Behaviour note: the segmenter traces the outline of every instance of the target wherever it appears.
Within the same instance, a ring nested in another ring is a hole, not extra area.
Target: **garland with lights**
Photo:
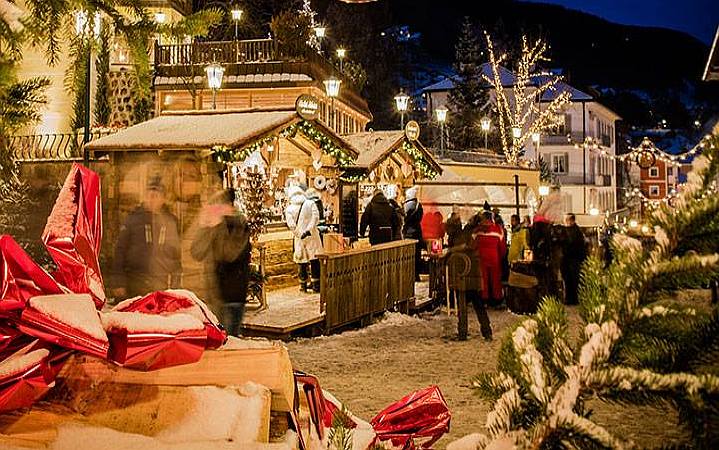
[[[432,179],[436,178],[439,174],[429,163],[426,159],[422,152],[418,150],[415,146],[405,140],[402,145],[402,149],[413,159],[415,167],[419,169],[420,172],[423,177],[428,179]]]
[[[351,166],[354,162],[354,158],[343,149],[335,144],[332,138],[325,134],[308,121],[301,121],[287,127],[280,131],[279,136],[284,138],[293,137],[299,132],[319,147],[327,155],[334,157],[340,167],[346,167]],[[217,146],[212,148],[212,154],[214,159],[219,163],[239,162],[243,161],[251,154],[274,141],[275,136],[268,136],[253,142],[249,146],[239,149],[234,149],[223,146]]]

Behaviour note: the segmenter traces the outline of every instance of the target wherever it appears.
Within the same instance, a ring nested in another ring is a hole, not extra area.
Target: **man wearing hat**
[[[148,184],[144,201],[129,215],[121,228],[115,251],[113,266],[118,288],[115,293],[119,297],[131,297],[143,295],[151,292],[180,286],[180,279],[182,271],[181,260],[181,251],[178,221],[165,205],[165,190],[159,175],[151,178]]]

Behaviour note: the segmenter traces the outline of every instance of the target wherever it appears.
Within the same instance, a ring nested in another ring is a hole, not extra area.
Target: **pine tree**
[[[535,315],[522,321],[503,343],[498,360],[498,373],[480,375],[474,383],[482,396],[495,402],[487,418],[488,435],[479,440],[479,448],[509,446],[521,449],[596,448],[610,449],[633,448],[636,444],[593,421],[584,403],[591,397],[620,404],[661,404],[676,407],[684,426],[691,432],[691,441],[683,444],[687,448],[710,449],[719,447],[719,306],[704,306],[699,300],[702,294],[690,289],[702,288],[719,277],[719,200],[716,183],[719,172],[719,135],[704,142],[704,155],[694,160],[692,172],[673,206],[663,205],[650,214],[649,221],[654,228],[654,242],[644,242],[618,233],[612,238],[613,260],[607,267],[598,257],[591,257],[583,266],[580,293],[580,311],[584,324],[583,334],[574,343],[570,338],[567,314],[563,305],[553,297],[544,299]],[[676,300],[679,290],[685,300]]]
[[[450,131],[451,143],[457,149],[465,150],[481,146],[482,138],[479,122],[489,99],[487,90],[482,79],[482,52],[479,41],[473,26],[468,17],[465,17],[455,49],[455,66],[456,76],[453,89],[449,92],[449,101],[451,112],[448,123]]]

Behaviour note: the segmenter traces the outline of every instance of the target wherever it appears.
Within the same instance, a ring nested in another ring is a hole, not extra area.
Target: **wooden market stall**
[[[109,155],[110,163],[102,175],[104,183],[103,194],[107,248],[114,249],[118,228],[129,212],[145,199],[148,180],[158,176],[167,190],[166,205],[178,219],[182,241],[183,286],[207,295],[202,264],[192,259],[189,250],[196,220],[200,209],[215,192],[233,181],[234,168],[242,164],[264,165],[267,173],[268,194],[266,206],[271,215],[267,232],[260,236],[258,247],[266,248],[270,287],[275,276],[281,286],[294,276],[295,267],[291,260],[292,246],[291,236],[284,225],[285,187],[292,179],[302,180],[312,185],[317,178],[323,178],[326,186],[320,193],[329,213],[328,221],[332,222],[333,211],[339,211],[338,180],[341,166],[351,164],[358,154],[320,122],[304,119],[295,110],[285,111],[244,110],[215,112],[211,111],[166,114],[91,143],[87,147],[98,156]]]

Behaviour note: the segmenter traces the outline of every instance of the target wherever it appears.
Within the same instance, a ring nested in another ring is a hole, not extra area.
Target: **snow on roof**
[[[589,101],[593,100],[593,96],[575,88],[563,81],[558,81],[555,86],[555,89],[546,91],[542,94],[541,102],[551,102],[561,94],[564,92],[568,92],[570,96],[570,101],[578,102],[583,101]],[[554,78],[553,76],[544,75],[532,76],[533,83],[538,84],[542,84],[547,82]]]
[[[24,13],[19,7],[12,3],[7,0],[0,0],[0,17],[9,27],[11,31],[16,32],[21,31],[24,27],[20,20]]]
[[[713,42],[704,72],[703,77],[703,81],[719,80],[719,27],[718,25]]]
[[[459,77],[455,76],[445,78],[442,80],[424,88],[423,91],[444,91],[453,89],[455,80]],[[514,85],[516,78],[514,73],[503,66],[499,66],[499,74],[502,85],[506,87]],[[490,63],[483,63],[481,66],[481,73],[493,79],[492,69]]]
[[[294,110],[288,111],[209,112],[203,112],[163,115],[102,138],[90,142],[87,146],[92,151],[163,149],[207,149],[217,146],[236,147],[260,135],[283,125],[299,117]]]
[[[360,153],[356,161],[356,166],[367,167],[372,167],[384,157],[388,153],[392,151],[396,146],[406,136],[403,130],[396,130],[392,131],[374,131],[357,133],[343,136],[343,139]]]

